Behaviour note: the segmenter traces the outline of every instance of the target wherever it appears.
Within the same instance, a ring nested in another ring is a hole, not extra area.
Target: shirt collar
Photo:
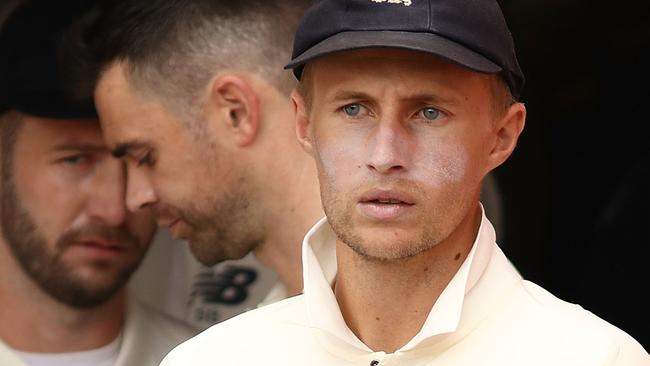
[[[347,326],[339,309],[332,287],[337,271],[335,251],[336,235],[324,217],[308,232],[304,240],[302,249],[303,263],[304,294],[311,326],[321,330],[360,350],[372,352]],[[404,346],[398,351],[405,351],[415,348],[423,341],[437,335],[454,332],[459,326],[465,296],[475,285],[488,264],[496,235],[481,205],[482,216],[478,234],[470,252],[464,262],[440,296],[432,308],[421,330]]]

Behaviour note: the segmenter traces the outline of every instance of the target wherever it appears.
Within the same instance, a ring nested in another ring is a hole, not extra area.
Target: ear
[[[507,160],[514,150],[525,125],[526,115],[526,109],[524,103],[514,103],[499,120],[495,122],[496,139],[489,155],[490,165],[490,170],[496,168]]]
[[[240,146],[245,146],[251,144],[254,140],[259,130],[260,118],[260,103],[259,98],[251,83],[241,77],[236,75],[229,74],[217,77],[213,82],[211,90],[211,97],[219,117],[219,121],[226,121],[227,130],[232,133],[235,138],[236,143]]]
[[[309,116],[304,98],[302,96],[296,89],[291,93],[291,97],[294,107],[296,129],[296,133],[299,143],[307,153],[312,154],[313,149],[313,145],[310,126]]]

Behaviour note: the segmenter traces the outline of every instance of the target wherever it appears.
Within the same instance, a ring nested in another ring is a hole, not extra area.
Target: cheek
[[[466,175],[469,162],[468,154],[465,148],[461,145],[452,145],[434,144],[431,148],[425,149],[415,157],[416,161],[415,179],[426,183],[435,187],[440,187],[461,182]]]
[[[22,172],[17,172],[15,182],[17,194],[22,206],[34,220],[38,230],[48,237],[59,235],[73,224],[83,206],[82,197],[79,187],[55,172],[50,171],[46,168],[38,169],[32,167]],[[40,171],[37,175],[27,173],[31,171]]]
[[[195,196],[205,186],[210,184],[210,180],[215,178],[210,176],[216,161],[210,161],[206,153],[203,155],[194,153],[194,151],[177,151],[171,150],[164,153],[160,158],[153,170],[149,172],[148,178],[152,188],[156,193],[159,199],[164,202],[173,203]]]
[[[347,179],[350,179],[358,174],[357,172],[362,170],[363,166],[363,145],[350,138],[332,138],[324,144],[317,140],[315,142],[316,159],[319,166],[319,173],[327,182],[343,182]]]

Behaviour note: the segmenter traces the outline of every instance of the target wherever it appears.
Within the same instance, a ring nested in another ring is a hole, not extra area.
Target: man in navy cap
[[[533,283],[523,280],[495,243],[496,235],[478,199],[483,178],[509,158],[525,125],[526,110],[520,99],[524,78],[516,58],[512,39],[498,4],[492,0],[318,0],[303,18],[295,39],[292,68],[301,85],[293,94],[298,140],[316,162],[326,218],[313,227],[303,242],[304,294],[242,315],[216,326],[176,348],[163,360],[163,365],[253,364],[299,365],[650,365],[650,357],[633,338],[578,306],[561,301]],[[323,270],[330,259],[322,254],[336,247],[336,274]]]
[[[61,69],[73,60],[64,61],[62,45],[65,33],[86,9],[84,2],[31,1],[15,10],[0,31],[0,198],[0,366],[53,365],[156,365],[172,347],[193,335],[194,331],[148,309],[126,294],[126,283],[145,255],[155,230],[154,214],[147,210],[136,213],[129,213],[124,202],[126,177],[123,162],[113,158],[104,143],[91,94],[83,95],[83,88],[67,80]]]

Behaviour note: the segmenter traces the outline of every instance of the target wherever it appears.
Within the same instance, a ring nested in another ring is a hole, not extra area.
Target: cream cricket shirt
[[[177,347],[163,361],[162,366],[253,365],[353,365],[366,366],[395,365],[486,366],[491,365],[598,366],[603,365],[650,366],[650,355],[627,334],[578,306],[558,299],[533,283],[523,280],[495,243],[495,232],[484,215],[472,251],[432,308],[420,332],[398,351],[388,354],[379,350],[371,350],[350,331],[344,321],[332,290],[336,269],[334,250],[336,237],[324,218],[310,230],[303,243],[303,262],[304,294],[251,311],[214,326]]]

